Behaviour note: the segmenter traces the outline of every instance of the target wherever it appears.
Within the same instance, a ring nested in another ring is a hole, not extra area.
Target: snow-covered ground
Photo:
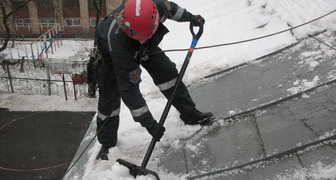
[[[247,0],[243,1],[221,0],[214,0],[210,1],[204,0],[174,0],[177,4],[195,14],[201,14],[206,20],[205,29],[197,47],[228,43],[259,37],[284,30],[312,20],[336,9],[336,0],[321,0],[317,2],[313,0]],[[303,27],[274,36],[255,41],[239,44],[206,49],[196,50],[192,57],[187,71],[184,77],[184,81],[188,86],[197,83],[205,76],[238,64],[249,61],[294,43],[312,34],[325,30],[332,35],[336,29],[336,12],[326,17]],[[95,162],[94,157],[100,149],[98,142],[89,152],[93,154],[87,165],[84,173],[87,180],[96,179],[133,179],[128,174],[127,169],[114,162],[119,156],[136,158],[133,163],[140,164],[151,137],[143,127],[133,121],[128,109],[122,105],[118,147],[111,150],[109,162]],[[96,111],[97,99],[90,99],[86,97],[80,97],[76,102],[71,96],[67,102],[61,94],[50,96],[11,94],[0,94],[0,107],[8,108],[12,111]],[[177,145],[180,139],[188,136],[200,128],[196,126],[184,126],[179,119],[179,115],[176,110],[172,108],[165,124],[167,130],[161,142],[157,144],[156,149]],[[184,49],[190,47],[191,39],[188,23],[179,23],[167,20],[165,24],[171,32],[165,37],[160,47],[165,50],[172,49]],[[141,90],[155,119],[159,119],[166,101],[145,71],[143,70]],[[87,56],[92,41],[64,40],[62,45],[50,58],[62,58],[72,61],[80,61]],[[311,168],[303,169],[297,169],[294,174],[282,175],[274,178],[281,179],[305,179],[306,175],[315,179],[336,179],[336,165],[324,165],[316,162]],[[319,81],[318,77],[312,80],[298,79],[288,91],[294,93],[311,86]],[[159,169],[155,169],[155,161],[148,166],[160,173],[162,179],[185,179],[185,175],[168,174]],[[178,68],[182,65],[186,52],[170,52],[166,54],[176,63]],[[307,61],[301,62],[312,68],[319,65],[308,58],[314,54],[308,52],[302,56],[307,56]],[[330,72],[330,79],[336,78],[336,72]],[[334,39],[326,39],[327,43],[331,44]],[[140,176],[136,179],[145,179],[149,178]],[[329,51],[329,55],[336,51]],[[156,155],[154,151],[153,158]]]

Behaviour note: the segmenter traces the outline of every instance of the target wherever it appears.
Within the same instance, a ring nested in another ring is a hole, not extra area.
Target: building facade
[[[27,5],[15,11],[13,15],[8,18],[8,25],[9,25],[12,37],[23,38],[29,38],[38,37],[49,29],[57,25],[58,25],[62,38],[93,38],[95,29],[97,10],[94,5],[93,1],[101,1],[102,5],[100,19],[102,19],[115,8],[125,2],[125,0],[52,0],[38,0],[29,2]],[[18,4],[19,4],[28,0],[1,0],[6,1],[5,5],[6,12],[10,12],[14,10]],[[0,14],[1,18],[0,22],[1,24],[1,36],[3,36],[5,32],[2,20],[2,14]]]

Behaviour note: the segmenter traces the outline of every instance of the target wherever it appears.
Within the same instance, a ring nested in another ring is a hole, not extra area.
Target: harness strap
[[[125,33],[125,30],[122,22],[120,21],[121,13],[117,13],[120,15],[114,14],[113,17],[116,21],[120,29]]]
[[[111,23],[111,24],[108,31],[108,37],[107,35],[108,39],[107,37],[109,47],[109,51],[112,51],[111,39],[110,38],[111,32],[116,22],[115,18]]]
[[[122,17],[123,11],[122,11],[114,14],[112,14],[109,15],[105,18],[109,18],[113,17],[113,19],[109,28],[108,34],[108,38],[106,39],[108,39],[109,51],[112,51],[112,49],[110,37],[112,30],[116,22],[118,26],[125,34],[125,28],[124,30],[123,24],[120,19]]]

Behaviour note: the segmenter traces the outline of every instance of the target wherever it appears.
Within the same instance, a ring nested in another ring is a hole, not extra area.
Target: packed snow
[[[174,0],[177,4],[195,14],[201,14],[206,20],[204,32],[197,46],[200,47],[235,42],[263,36],[291,28],[326,14],[336,9],[336,0],[321,0],[317,2],[313,0],[302,0],[298,1],[292,0],[248,0],[244,1],[218,0],[209,1],[205,0]],[[198,82],[205,76],[236,65],[242,63],[250,61],[292,44],[312,34],[326,30],[329,33],[334,33],[336,29],[336,12],[308,25],[270,37],[250,42],[226,46],[196,50],[193,55],[183,80],[188,86]],[[127,169],[114,161],[120,157],[130,160],[136,164],[140,164],[151,138],[147,131],[138,124],[134,122],[130,113],[126,106],[122,105],[120,117],[119,138],[117,147],[110,150],[110,161],[104,162],[96,162],[95,157],[101,146],[96,142],[93,148],[89,150],[90,157],[84,172],[84,180],[99,179],[134,179],[129,174]],[[10,94],[1,90],[0,99],[0,108],[8,108],[12,111],[97,111],[97,99],[91,99],[81,94],[76,101],[72,95],[66,102],[62,92],[52,96],[40,95],[27,95],[20,93]],[[166,131],[160,143],[158,143],[148,167],[159,173],[162,179],[185,179],[187,175],[180,175],[165,172],[156,165],[161,148],[178,146],[181,139],[187,138],[201,128],[197,126],[186,126],[180,121],[178,113],[173,107],[165,123]],[[165,24],[170,31],[159,46],[164,50],[175,49],[185,49],[189,47],[191,42],[191,36],[188,23],[179,23],[167,20]],[[63,44],[53,54],[49,54],[49,58],[62,59],[69,61],[82,61],[87,58],[93,42],[81,40],[62,40]],[[154,117],[158,120],[166,104],[166,100],[152,81],[147,72],[143,71],[141,87],[141,91]],[[326,165],[318,161],[309,168],[295,170],[294,174],[280,175],[274,179],[304,179],[308,177],[315,179],[336,179],[336,164]],[[330,56],[335,55],[335,51],[325,47],[323,54],[320,50],[316,52],[303,52],[301,56],[303,60],[301,64],[311,70],[320,65],[316,57]],[[287,91],[293,94],[312,87],[318,83],[320,77],[316,76],[312,79],[297,79]],[[180,68],[187,52],[175,52],[166,53]],[[25,47],[12,48],[12,56],[9,52],[10,48],[3,52],[8,57],[17,55],[17,49],[21,54],[25,54]],[[336,70],[328,72],[328,78],[332,79],[336,78]],[[2,89],[8,89],[6,83],[1,83]],[[138,180],[150,178],[145,176],[137,176]],[[335,39],[325,39],[328,44]],[[198,150],[197,146],[187,148]],[[231,110],[228,114],[235,114]]]

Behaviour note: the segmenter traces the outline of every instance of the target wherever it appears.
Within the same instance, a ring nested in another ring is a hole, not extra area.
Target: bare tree
[[[105,2],[104,0],[92,0],[93,4],[97,11],[96,16],[96,22],[95,27],[96,29],[99,23],[100,19],[100,18],[102,7]],[[125,4],[126,0],[122,0],[121,4]],[[94,45],[96,45],[96,43],[94,40]]]
[[[9,18],[17,11],[21,8],[22,8],[28,5],[29,2],[35,1],[36,0],[31,0],[23,1],[16,5],[13,9],[8,12],[6,11],[6,7],[10,7],[9,1],[4,0],[0,0],[0,8],[2,16],[3,19],[2,19],[5,30],[5,38],[2,47],[0,47],[0,52],[6,49],[9,41],[11,37],[11,32],[9,26]]]
[[[102,7],[103,3],[103,0],[92,0],[93,2],[93,4],[97,11],[96,16],[96,20],[95,29],[97,29],[98,24],[99,24],[101,12]],[[96,44],[96,40],[94,40],[94,47]],[[96,33],[95,31],[95,35],[94,39],[96,39],[95,36],[96,38]]]

